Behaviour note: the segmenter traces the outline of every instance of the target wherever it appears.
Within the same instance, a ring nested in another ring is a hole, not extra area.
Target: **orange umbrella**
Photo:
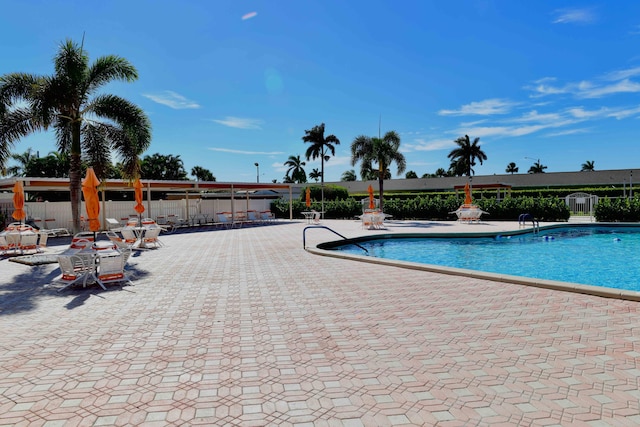
[[[85,200],[86,210],[89,222],[89,230],[96,232],[100,230],[101,225],[99,219],[100,205],[97,188],[96,188],[100,183],[92,167],[87,169],[85,178],[82,184],[82,190]]]
[[[368,188],[369,198],[369,209],[375,209],[375,205],[374,192],[373,188],[370,184]]]
[[[22,181],[18,181],[14,184],[13,191],[14,195],[13,196],[14,212],[12,213],[12,217],[17,220],[21,220],[25,219],[26,215],[24,208],[24,191]]]
[[[468,182],[467,182],[464,187],[465,197],[464,204],[472,204],[471,192],[470,187]]]
[[[134,183],[135,195],[136,204],[135,209],[136,213],[137,212],[141,215],[145,210],[143,203],[142,204],[143,198],[143,194],[142,192],[143,186],[139,178],[138,177]]]
[[[310,189],[308,186],[306,189],[306,193],[305,202],[307,207],[309,207],[311,206]]]

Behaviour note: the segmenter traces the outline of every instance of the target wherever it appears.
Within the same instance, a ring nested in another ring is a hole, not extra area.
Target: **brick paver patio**
[[[640,354],[640,303],[319,256],[302,250],[303,221],[282,224],[240,229],[200,231],[160,236],[167,247],[138,254],[129,260],[135,286],[58,290],[49,284],[58,275],[57,264],[32,267],[0,260],[0,425],[66,426],[165,425],[249,426],[453,426],[548,425],[640,426],[639,358]],[[501,230],[518,224],[465,225],[450,223],[397,223],[389,225],[389,233],[493,229]],[[323,223],[347,236],[382,232],[363,230],[355,221],[327,221]],[[308,245],[335,237],[320,229],[307,231]]]

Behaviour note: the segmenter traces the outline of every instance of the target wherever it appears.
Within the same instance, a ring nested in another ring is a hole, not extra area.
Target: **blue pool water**
[[[512,275],[577,283],[636,291],[640,291],[640,227],[566,227],[522,235],[506,236],[462,238],[441,237],[435,238],[398,238],[371,240],[358,243],[369,250],[369,256]],[[355,245],[331,248],[363,256],[363,250]]]

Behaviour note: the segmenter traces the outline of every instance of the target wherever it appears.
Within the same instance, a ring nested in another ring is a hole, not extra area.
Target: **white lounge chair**
[[[142,236],[140,246],[147,248],[151,245],[153,245],[156,247],[160,247],[164,245],[158,238],[159,235],[162,230],[159,226],[155,225],[147,228]]]
[[[127,283],[132,285],[132,283],[127,276],[124,269],[126,262],[124,254],[117,251],[111,251],[104,253],[98,253],[97,260],[96,281],[103,286],[108,283]]]
[[[23,254],[27,251],[32,251],[37,252],[38,248],[38,234],[33,232],[28,233],[24,233],[20,236],[20,240],[19,247],[21,254]]]

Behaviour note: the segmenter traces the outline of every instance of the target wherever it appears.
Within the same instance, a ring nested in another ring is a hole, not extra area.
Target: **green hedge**
[[[518,197],[516,198],[507,198],[500,202],[495,199],[485,199],[474,201],[480,208],[489,213],[483,216],[483,220],[517,220],[520,214],[527,213],[541,221],[566,221],[570,216],[570,212],[564,201],[557,197]],[[445,197],[433,196],[415,196],[411,199],[391,198],[385,198],[384,207],[385,213],[392,215],[393,219],[404,220],[412,219],[431,220],[452,220],[457,218],[453,213],[463,202],[462,198],[451,195]],[[362,205],[359,198],[349,198],[344,200],[324,200],[325,219],[352,219],[362,213]],[[293,218],[302,218],[301,212],[313,209],[318,211],[322,210],[321,202],[312,201],[311,207],[307,207],[303,200],[294,200],[292,205],[293,211]],[[271,209],[279,218],[289,218],[289,204],[287,200],[280,199],[272,202]]]
[[[640,198],[635,197],[631,199],[625,198],[621,198],[611,199],[607,197],[599,200],[595,207],[595,213],[596,221],[601,222],[636,222],[640,221]]]

